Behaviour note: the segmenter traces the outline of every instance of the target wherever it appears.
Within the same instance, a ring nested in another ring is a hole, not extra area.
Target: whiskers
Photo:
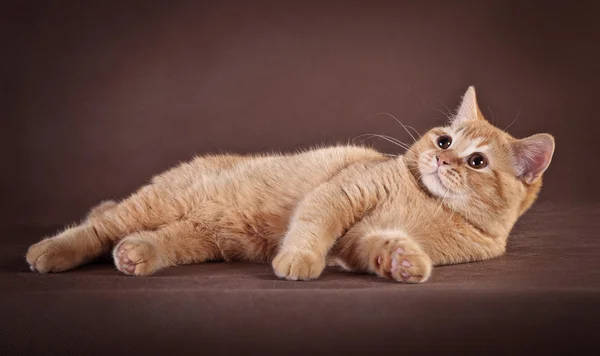
[[[421,181],[422,176],[423,178],[423,174],[421,170],[417,167],[411,167],[410,164],[407,168],[414,178],[418,185]]]
[[[521,106],[515,118],[504,130],[505,131],[507,131],[509,127],[511,127],[516,121],[520,115],[522,108],[522,106]]]
[[[439,213],[443,206],[448,195],[449,191],[449,189],[444,186],[441,187],[444,189],[444,193],[442,197],[441,196],[441,201],[438,197],[438,201],[440,201],[438,207],[434,213],[434,215],[437,215]]]
[[[393,137],[386,135],[377,134],[371,133],[367,133],[369,134],[364,134],[357,136],[356,137],[352,139],[352,142],[361,137],[367,136],[367,139],[370,138],[376,137],[381,138],[398,146],[406,150],[410,150],[410,145],[399,140]]]
[[[446,111],[427,105],[424,102],[423,105],[425,108],[434,110],[440,113],[445,117],[444,119],[440,118],[436,118],[436,119],[446,121],[447,121],[450,125],[456,116],[447,106],[440,102],[438,103],[446,109]]]
[[[379,134],[371,133],[367,133],[355,137],[352,139],[352,143],[359,138],[367,136],[367,139],[375,137],[383,139],[397,146],[402,148],[407,151],[410,151],[411,145],[396,138],[388,135]],[[413,143],[417,141],[416,136],[408,129],[410,129],[420,138],[422,137],[414,127],[404,124],[393,115],[389,113],[385,112],[381,112],[374,115],[371,117],[376,117],[380,115],[385,115],[390,117],[394,119],[398,123],[399,123],[412,139]],[[399,156],[397,155],[389,155],[392,156]]]
[[[400,120],[393,115],[389,113],[385,112],[381,112],[374,115],[373,117],[376,117],[380,115],[384,115],[388,116],[392,118],[403,127],[406,132],[410,135],[414,142],[416,142],[417,141],[415,137],[408,129],[409,128],[414,131],[419,138],[421,138],[421,136],[417,130],[413,127],[408,125],[403,124]]]

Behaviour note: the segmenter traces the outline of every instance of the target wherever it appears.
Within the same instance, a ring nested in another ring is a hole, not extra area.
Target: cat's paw
[[[285,278],[289,280],[305,280],[314,279],[320,276],[325,267],[326,262],[324,257],[314,252],[286,251],[281,251],[275,258],[272,263],[272,266],[276,275],[281,278]]]
[[[400,238],[396,240],[388,240],[380,251],[376,254],[374,263],[376,272],[379,275],[399,282],[410,283],[422,283],[428,280],[432,271],[432,263],[430,259],[414,241]]]
[[[29,247],[26,255],[26,259],[30,267],[31,271],[40,273],[59,272],[67,270],[77,266],[79,264],[75,258],[74,251],[66,246],[64,242],[56,238],[47,238]]]
[[[69,228],[57,235],[43,240],[30,246],[26,254],[26,260],[30,267],[31,271],[43,273],[54,272],[60,272],[74,268],[88,261],[100,247],[95,244],[96,240],[89,240],[89,235],[93,231],[86,225]]]
[[[151,242],[141,239],[133,237],[126,237],[113,249],[113,257],[116,268],[120,271],[126,274],[140,276],[150,275],[161,267],[160,256],[156,248]]]

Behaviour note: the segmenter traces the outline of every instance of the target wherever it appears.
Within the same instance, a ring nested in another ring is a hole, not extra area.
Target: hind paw
[[[139,276],[150,275],[161,267],[159,255],[156,247],[150,242],[137,238],[127,237],[120,242],[115,248],[113,252],[114,263],[118,270],[126,274]]]
[[[409,239],[404,239],[400,238],[395,240],[386,241],[385,245],[377,253],[374,261],[376,273],[381,276],[400,282],[409,283],[423,283],[430,277],[432,269],[432,263],[430,259],[415,242]]]

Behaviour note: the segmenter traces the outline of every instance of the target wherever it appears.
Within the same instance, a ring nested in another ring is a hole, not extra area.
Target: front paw
[[[31,271],[40,273],[57,272],[68,270],[80,264],[80,259],[75,248],[69,246],[68,242],[57,238],[47,238],[29,247],[27,252],[26,259],[30,267]]]
[[[51,238],[47,238],[31,246],[28,250],[26,255],[26,259],[32,271],[42,273],[55,272],[59,272],[71,269],[89,261],[103,253],[104,249],[92,228],[88,224],[78,226],[70,228]]]
[[[296,251],[292,252],[288,251],[281,251],[275,258],[272,263],[273,268],[276,275],[281,278],[285,278],[289,280],[305,280],[314,279],[320,276],[325,267],[326,262],[325,257],[313,252],[302,252]]]

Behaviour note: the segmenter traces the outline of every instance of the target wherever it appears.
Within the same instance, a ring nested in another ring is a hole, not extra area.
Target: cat
[[[117,269],[128,275],[147,276],[165,267],[219,260],[240,260],[271,263],[276,276],[290,280],[307,280],[319,277],[327,265],[336,265],[346,270],[371,273],[397,282],[420,283],[430,279],[433,266],[479,261],[505,254],[508,236],[517,219],[533,205],[542,186],[542,176],[549,166],[555,150],[554,136],[544,133],[518,140],[486,121],[477,104],[475,88],[471,85],[462,97],[460,105],[447,126],[430,129],[402,155],[386,155],[366,146],[354,145],[334,145],[291,154],[223,155],[200,156],[158,175],[122,202],[107,201],[92,209],[82,222],[31,246],[25,256],[31,270],[42,273],[64,271],[79,266],[111,251]]]

